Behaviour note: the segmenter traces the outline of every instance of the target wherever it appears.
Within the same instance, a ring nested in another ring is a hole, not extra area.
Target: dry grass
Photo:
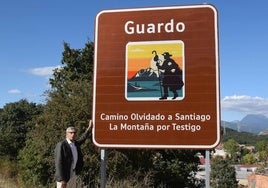
[[[0,174],[0,188],[18,188],[18,186],[15,180],[10,178],[7,178]]]
[[[13,163],[6,159],[1,159],[0,162],[0,188],[17,188],[17,174],[18,170],[17,165]]]

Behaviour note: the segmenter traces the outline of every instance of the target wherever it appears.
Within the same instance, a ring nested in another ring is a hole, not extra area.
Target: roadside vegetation
[[[9,182],[3,182],[9,187],[15,187],[15,186],[28,188],[41,187],[55,187],[54,172],[54,152],[55,144],[65,137],[64,129],[71,125],[76,126],[79,130],[83,131],[91,118],[92,100],[92,82],[93,66],[94,44],[88,41],[82,49],[72,49],[69,44],[63,43],[64,49],[62,53],[62,67],[54,70],[53,76],[49,80],[52,89],[45,91],[46,99],[45,104],[36,104],[23,99],[17,102],[6,104],[0,111],[0,129],[1,133],[0,142],[0,186],[3,179]],[[107,187],[204,187],[204,182],[196,178],[195,174],[198,171],[199,159],[195,154],[203,151],[189,150],[175,150],[117,149],[108,149],[106,169],[107,177]],[[226,135],[223,135],[224,149],[231,154],[230,157],[231,164],[239,163],[250,164],[258,163],[265,167],[267,164],[268,149],[267,145],[268,137],[236,132],[228,129]],[[85,163],[83,173],[79,178],[81,186],[94,187],[99,187],[100,183],[100,149],[94,146],[90,138],[83,146]],[[256,150],[250,151],[245,148],[241,148],[239,144],[251,145],[255,146]],[[217,173],[213,173],[212,180],[218,181]],[[219,160],[214,163],[222,166]],[[232,172],[232,169],[226,173]]]

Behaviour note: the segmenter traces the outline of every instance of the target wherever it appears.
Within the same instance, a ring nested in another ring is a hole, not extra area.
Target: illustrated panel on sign
[[[127,100],[132,101],[139,101],[153,100],[157,101],[170,100],[181,100],[185,97],[184,70],[185,66],[184,59],[184,45],[183,41],[179,40],[170,40],[166,41],[155,41],[133,42],[129,42],[126,46],[126,62],[125,85],[125,96]]]

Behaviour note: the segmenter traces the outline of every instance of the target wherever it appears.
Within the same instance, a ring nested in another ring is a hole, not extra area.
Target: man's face
[[[70,141],[74,141],[76,137],[76,130],[75,129],[71,129],[67,131],[66,134],[66,138],[70,140]]]

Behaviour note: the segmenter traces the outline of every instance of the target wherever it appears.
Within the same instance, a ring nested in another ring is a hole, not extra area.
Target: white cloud
[[[268,116],[268,98],[256,97],[249,96],[245,95],[235,95],[231,96],[228,96],[224,97],[221,101],[221,106],[222,110],[229,111],[233,111],[242,113],[247,114],[262,114]]]
[[[20,90],[16,89],[12,89],[7,92],[10,94],[20,94],[22,92]]]
[[[55,70],[57,68],[61,68],[61,66],[53,66],[55,67],[51,66],[47,66],[49,67],[42,67],[30,69],[29,72],[32,74],[40,76],[47,76],[45,77],[49,76],[53,74],[53,70]]]

